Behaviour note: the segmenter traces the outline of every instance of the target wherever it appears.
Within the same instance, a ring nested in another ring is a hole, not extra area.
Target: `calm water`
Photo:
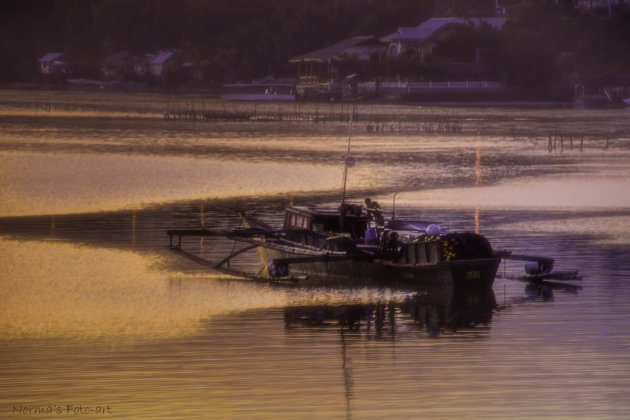
[[[331,419],[432,418],[629,418],[630,376],[630,110],[360,105],[351,145],[357,165],[349,171],[351,199],[375,198],[390,213],[396,191],[396,216],[434,220],[449,229],[479,230],[496,248],[555,257],[558,270],[580,270],[582,289],[541,291],[509,278],[523,272],[520,262],[502,265],[493,290],[498,309],[480,305],[453,306],[440,291],[307,289],[237,280],[199,267],[168,252],[165,230],[180,227],[230,228],[238,225],[237,211],[245,210],[272,224],[279,224],[286,204],[328,204],[338,202],[349,125],[341,121],[349,106],[337,104],[226,104],[198,97],[94,93],[1,91],[0,96],[0,418],[100,417],[104,418]],[[225,108],[264,116],[272,122],[163,121],[161,110]],[[194,239],[185,245],[214,259],[233,248],[232,241]],[[255,270],[258,262],[247,254],[237,263]]]

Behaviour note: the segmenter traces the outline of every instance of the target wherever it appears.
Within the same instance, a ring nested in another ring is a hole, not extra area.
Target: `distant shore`
[[[433,92],[423,95],[396,96],[392,95],[375,95],[368,98],[356,98],[352,100],[344,100],[345,103],[386,104],[414,104],[438,106],[477,106],[482,107],[499,105],[510,107],[572,107],[576,104],[572,101],[556,101],[548,99],[532,98],[527,97],[520,89],[507,89],[503,92]],[[148,93],[170,95],[197,95],[209,98],[221,99],[222,95],[226,96],[244,92],[258,92],[263,93],[265,84],[236,84],[220,86],[153,86],[137,83],[117,83],[86,80],[84,83],[17,83],[5,85],[0,85],[0,90],[49,91],[70,91],[132,93]],[[295,102],[312,103],[329,103],[329,100],[317,99],[297,98]]]

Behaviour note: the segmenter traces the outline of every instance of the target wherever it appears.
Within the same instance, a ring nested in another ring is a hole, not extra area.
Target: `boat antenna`
[[[411,179],[402,187],[393,194],[392,216],[391,219],[391,220],[395,220],[396,204],[396,198],[397,194],[401,192],[407,187],[415,180],[413,179]]]
[[[350,115],[349,133],[347,145],[347,152],[344,165],[343,185],[342,192],[342,198],[341,203],[342,207],[345,203],[346,187],[347,180],[348,168],[354,166],[354,159],[350,155],[351,146],[352,130],[353,123],[354,117],[356,110],[356,104],[353,105]]]
[[[396,216],[395,217],[396,207],[396,195],[401,191],[398,191],[394,193],[393,198],[392,215],[391,220],[395,220]]]

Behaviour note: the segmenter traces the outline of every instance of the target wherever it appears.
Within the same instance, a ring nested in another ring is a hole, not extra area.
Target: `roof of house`
[[[151,64],[158,64],[156,65],[163,64],[169,60],[174,53],[173,51],[160,51],[153,59],[150,63]]]
[[[39,62],[50,62],[55,60],[63,56],[63,53],[54,52],[50,52],[52,53],[49,53],[37,60]]]
[[[387,42],[395,41],[406,42],[422,42],[428,40],[441,30],[447,27],[466,25],[471,25],[478,26],[484,23],[498,29],[502,27],[507,18],[493,18],[471,18],[467,19],[459,18],[433,18],[426,21],[415,27],[401,27],[395,32],[380,39]]]
[[[350,54],[354,53],[353,49],[360,47],[366,47],[379,45],[379,40],[373,36],[358,36],[356,37],[350,38],[330,46],[307,53],[290,59],[289,62],[312,61],[316,61],[321,62],[336,58],[339,59],[342,54],[346,53]]]

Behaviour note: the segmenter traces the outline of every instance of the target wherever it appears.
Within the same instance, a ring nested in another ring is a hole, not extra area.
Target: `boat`
[[[338,207],[292,206],[286,208],[282,227],[277,228],[244,213],[240,214],[245,227],[228,231],[196,230],[169,230],[170,248],[189,258],[219,270],[261,280],[292,282],[304,285],[321,285],[400,287],[439,286],[486,290],[491,288],[501,259],[493,250],[488,240],[482,235],[470,232],[444,232],[437,224],[413,220],[384,220],[382,212],[367,198],[368,205],[344,204]],[[182,249],[182,236],[222,236],[235,239],[246,246],[221,261],[212,263]],[[256,273],[244,273],[228,267],[228,261],[240,253],[255,249],[263,267]]]
[[[525,275],[513,276],[513,280],[526,282],[540,289],[571,291],[575,292],[582,287],[564,282],[582,279],[576,271],[553,271],[554,258],[517,254],[504,250],[494,250],[487,238],[480,234],[471,232],[446,232],[436,224],[424,221],[395,219],[395,212],[387,222],[376,203],[366,198],[367,205],[343,204],[339,207],[301,206],[286,206],[282,227],[276,227],[244,213],[240,213],[243,226],[228,230],[196,229],[168,229],[170,251],[222,273],[253,280],[310,287],[384,287],[419,291],[424,290],[452,295],[467,296],[486,295],[492,288],[501,260],[515,260],[524,262]],[[234,240],[231,252],[219,261],[212,261],[204,256],[185,249],[183,238],[190,237],[219,237]],[[261,266],[255,271],[241,269],[231,264],[239,255],[256,251]],[[237,249],[236,243],[243,246]]]
[[[352,281],[360,283],[411,286],[440,284],[451,286],[457,283],[466,283],[485,288],[491,287],[499,262],[489,243],[483,236],[471,233],[442,234],[438,225],[415,221],[405,222],[394,220],[379,226],[372,213],[379,214],[359,205],[343,205],[340,209],[297,206],[286,208],[282,237],[274,238],[263,237],[255,239],[259,245],[257,252],[270,277],[284,276],[294,273],[303,276],[323,277],[329,283],[343,283]],[[251,220],[245,217],[244,221],[247,225],[256,226]]]

